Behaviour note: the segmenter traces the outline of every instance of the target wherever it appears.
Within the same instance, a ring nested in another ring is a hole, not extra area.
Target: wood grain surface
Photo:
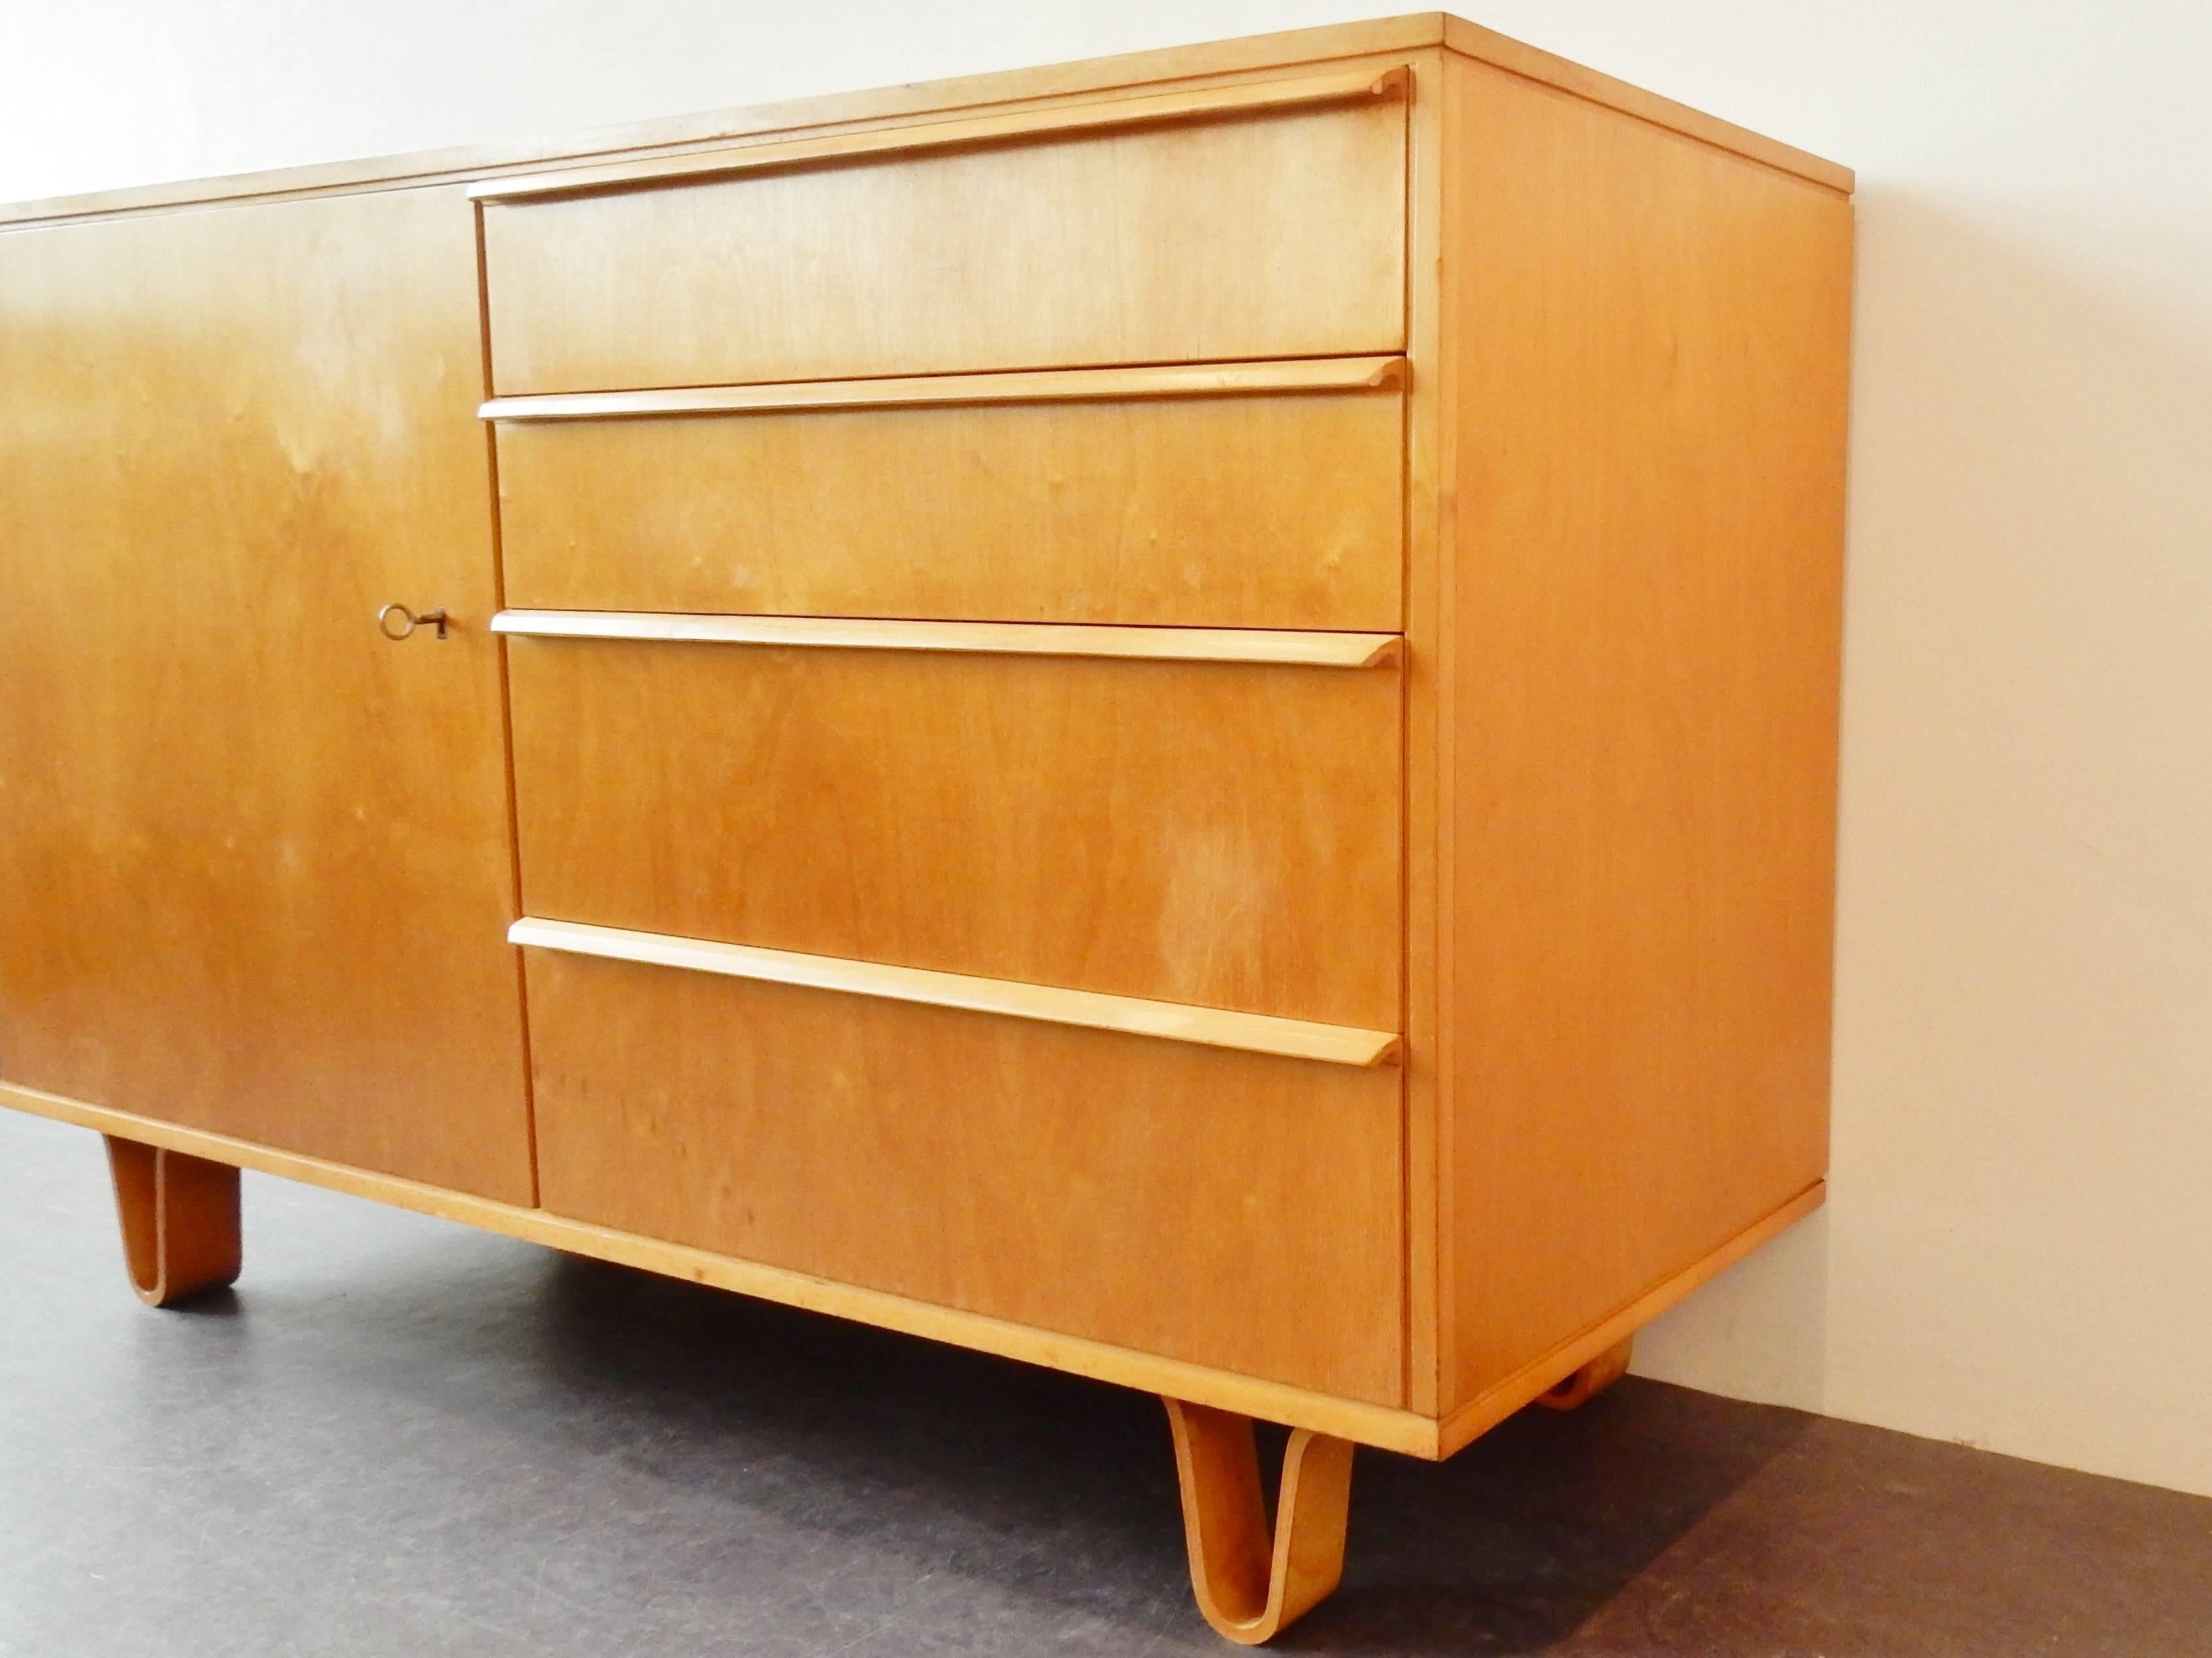
[[[753,175],[709,182],[481,207],[495,386],[506,394],[1115,364],[1396,352],[1402,341],[1405,103],[1396,100]]]
[[[1282,394],[758,411],[715,416],[500,423],[498,436],[502,521],[510,602],[532,607],[1310,629],[1399,629],[1402,531],[1401,399],[1394,391],[1357,389]],[[935,380],[957,396],[969,375]]]
[[[544,1205],[557,1214],[1065,1333],[1371,1403],[1395,1405],[1402,1394],[1398,1073],[1322,1065],[535,950],[526,950]]]
[[[0,1077],[31,1086],[487,1195],[527,1201],[532,1179],[518,970],[502,936],[514,905],[497,642],[483,629],[497,604],[483,441],[473,412],[483,383],[469,210],[457,189],[183,214],[0,234]],[[385,641],[375,616],[391,601],[453,613],[452,637]]]
[[[512,642],[517,799],[526,906],[531,915],[1395,1031],[1399,1004],[1398,695],[1395,671],[535,639]]]
[[[1453,1320],[1443,1404],[1472,1399],[1721,1246],[1820,1181],[1826,1157],[1844,437],[1851,262],[1850,204],[1831,192],[1486,66],[1455,64],[1460,193],[1447,203],[1456,412],[1452,790],[1452,1062],[1446,1197]]]

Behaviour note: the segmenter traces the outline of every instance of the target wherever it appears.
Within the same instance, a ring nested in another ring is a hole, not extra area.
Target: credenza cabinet
[[[1850,205],[1847,172],[1449,18],[1429,15],[659,124],[562,143],[302,170],[0,211],[0,1101],[106,1135],[132,1281],[161,1304],[237,1277],[240,1168],[304,1180],[611,1260],[1154,1391],[1166,1399],[1200,1609],[1231,1639],[1264,1641],[1337,1582],[1356,1443],[1438,1458],[1528,1403],[1579,1404],[1622,1372],[1638,1326],[1820,1203],[1825,1161]],[[1252,1418],[1292,1428],[1274,1512],[1262,1511]]]

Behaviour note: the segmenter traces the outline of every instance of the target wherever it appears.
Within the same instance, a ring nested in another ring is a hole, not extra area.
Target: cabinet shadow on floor
[[[184,1316],[140,1307],[125,1284],[100,1142],[82,1131],[0,1113],[0,1650],[91,1658],[289,1658],[467,1650],[472,1658],[948,1658],[1222,1654],[1190,1601],[1164,1413],[1152,1397],[634,1272],[257,1175],[246,1182],[246,1270],[238,1287]],[[2015,1658],[2017,1653],[2201,1655],[2212,1619],[2212,1501],[1632,1378],[1575,1415],[1524,1412],[1443,1466],[1369,1451],[1358,1460],[1345,1586],[1282,1638],[1281,1649],[1341,1654],[1802,1655],[1808,1658]]]
[[[865,1525],[870,1491],[888,1491],[930,1511],[880,1533],[883,1549],[916,1540],[915,1570],[940,1567],[948,1531],[987,1551],[994,1537],[1014,1546],[1025,1589],[1095,1612],[1117,1596],[1184,1592],[1183,1564],[1165,1415],[1152,1397],[580,1259],[562,1256],[547,1282],[545,1337],[566,1385],[595,1401],[581,1419],[593,1437],[613,1431],[667,1479],[727,1477],[788,1524]],[[1800,1440],[1817,1420],[1798,1412],[1722,1401],[1662,1384],[1631,1381],[1575,1415],[1524,1412],[1445,1465],[1363,1450],[1355,1477],[1351,1545],[1344,1588],[1276,1644],[1291,1650],[1540,1652],[1554,1649],[1722,1503]],[[1262,1450],[1272,1476],[1284,1435],[1263,1429]],[[763,1459],[787,1465],[788,1478],[759,1480]],[[1060,1563],[1031,1557],[1053,1540],[1066,1551]],[[727,1455],[744,1466],[708,1475]]]

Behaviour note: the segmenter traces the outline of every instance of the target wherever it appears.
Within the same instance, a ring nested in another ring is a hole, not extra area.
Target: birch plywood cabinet
[[[106,1135],[132,1282],[164,1303],[237,1276],[240,1168],[306,1181],[648,1269],[1161,1394],[1201,1611],[1231,1639],[1263,1641],[1330,1592],[1342,1562],[1355,1444],[1441,1458],[1528,1403],[1577,1404],[1621,1373],[1637,1327],[1820,1202],[1825,1164],[1850,176],[1840,169],[1461,22],[1430,15],[655,125],[578,142],[271,174],[0,210],[0,1101]],[[1251,1420],[1293,1429],[1274,1513],[1263,1512]]]

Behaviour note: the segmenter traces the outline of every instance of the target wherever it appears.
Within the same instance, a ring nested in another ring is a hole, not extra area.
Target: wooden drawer
[[[878,649],[518,638],[511,647],[514,755],[525,909],[536,916],[1395,1031],[1400,1027],[1399,675],[1391,665],[1337,668]],[[925,647],[963,634],[949,623],[874,627]],[[1049,641],[1146,630],[1036,629]],[[1210,636],[1198,629],[1160,629],[1176,649]]]
[[[526,607],[1395,630],[1401,626],[1403,447],[1400,359],[1356,358],[1207,368],[1132,368],[742,388],[708,394],[608,393],[495,401],[504,556],[508,602]]]
[[[1037,367],[1396,352],[1403,348],[1406,127],[1403,70],[1358,71],[805,140],[480,185],[495,385],[503,393],[729,384]]]
[[[555,1213],[1056,1331],[1376,1403],[1401,1401],[1401,1072],[1283,1059],[532,949],[526,951],[543,1205]]]

